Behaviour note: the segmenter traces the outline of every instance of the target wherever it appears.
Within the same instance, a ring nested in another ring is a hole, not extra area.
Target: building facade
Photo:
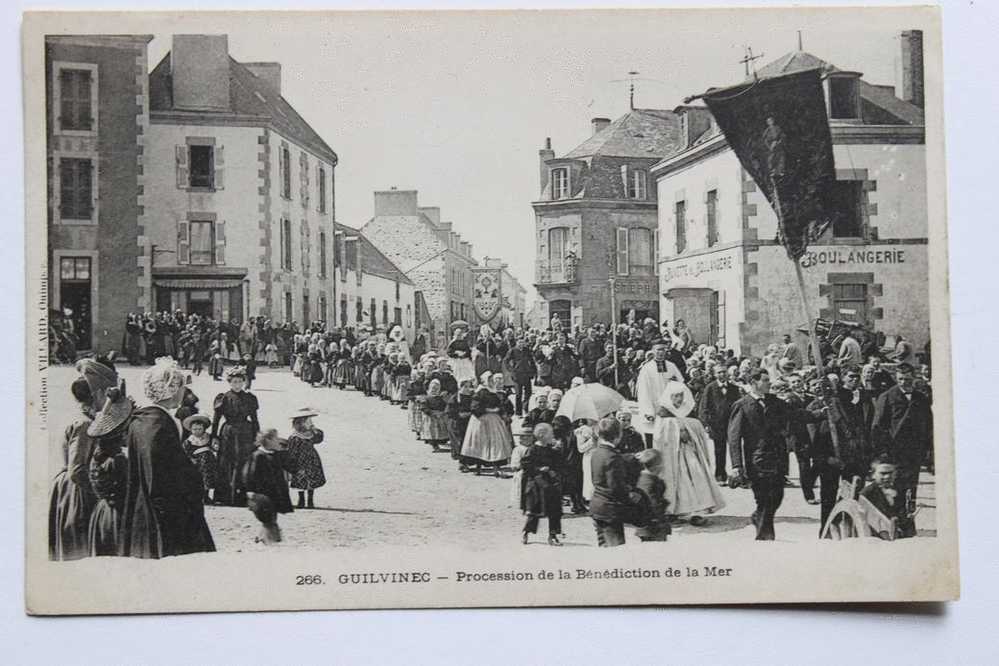
[[[929,334],[929,290],[927,282],[927,232],[925,131],[921,101],[921,78],[917,85],[911,78],[921,75],[921,48],[912,47],[919,31],[903,33],[903,65],[902,98],[895,95],[894,87],[870,85],[856,72],[845,72],[801,50],[787,55],[759,70],[760,77],[818,67],[826,69],[824,82],[836,170],[835,197],[840,215],[810,246],[802,262],[811,312],[806,316],[800,304],[794,268],[777,240],[777,216],[728,146],[706,109],[685,107],[678,110],[688,124],[706,128],[651,170],[658,184],[661,255],[659,270],[663,317],[672,321],[684,318],[696,341],[734,349],[737,353],[757,355],[814,316],[858,322],[889,336],[901,334],[921,349]]]
[[[151,301],[147,283],[148,259],[144,242],[144,191],[149,160],[146,148],[149,113],[147,46],[152,36],[47,36],[45,40],[48,213],[48,295],[50,307],[65,312],[73,324],[78,349],[104,351],[121,348],[127,312],[147,310]]]
[[[238,322],[252,316],[264,316],[276,322],[330,321],[334,304],[332,245],[334,239],[336,154],[281,95],[281,66],[277,63],[239,63],[230,57],[226,35],[174,35],[171,50],[149,75],[150,121],[145,150],[150,157],[145,170],[145,254],[150,264],[145,287],[150,295],[150,309],[183,311]]]
[[[544,320],[557,316],[566,324],[579,325],[636,317],[659,319],[659,302],[657,288],[657,206],[656,181],[650,177],[649,169],[678,146],[680,126],[676,114],[665,110],[635,109],[613,122],[605,118],[593,118],[591,137],[563,156],[557,158],[548,139],[540,154],[540,199],[532,203],[536,224],[536,268],[535,285],[545,305]]]
[[[358,230],[335,222],[334,227],[334,291],[337,305],[329,320],[334,325],[358,330],[367,325],[373,332],[387,332],[395,323],[402,327],[408,340],[413,340],[416,332],[419,305],[414,283],[405,275]]]
[[[454,231],[452,223],[442,221],[439,207],[419,207],[417,190],[390,190],[374,192],[374,216],[361,230],[363,235],[413,282],[417,291],[421,292],[426,308],[425,317],[421,312],[421,324],[437,334],[432,344],[441,346],[452,322],[458,320],[469,322],[473,314],[472,293],[473,276],[472,269],[478,264],[473,257],[471,244]]]

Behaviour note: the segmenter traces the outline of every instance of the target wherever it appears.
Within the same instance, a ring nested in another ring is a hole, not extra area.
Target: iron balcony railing
[[[578,268],[578,259],[572,256],[568,256],[560,261],[546,261],[538,260],[536,264],[536,283],[549,285],[558,284],[576,284],[578,279],[577,266]]]

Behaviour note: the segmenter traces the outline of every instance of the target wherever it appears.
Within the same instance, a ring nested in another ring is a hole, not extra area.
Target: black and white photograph
[[[925,8],[322,13],[28,13],[23,28],[26,151],[28,311],[27,611],[40,615],[297,609],[949,600],[959,595],[939,12]],[[764,563],[783,580],[764,580],[756,569]]]

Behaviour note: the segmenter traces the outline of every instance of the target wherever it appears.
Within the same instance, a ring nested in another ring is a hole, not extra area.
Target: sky
[[[530,203],[539,196],[538,151],[549,136],[557,156],[567,152],[589,137],[592,117],[617,118],[628,111],[628,71],[640,71],[635,107],[673,109],[688,95],[742,80],[744,47],[763,55],[760,66],[796,49],[799,29],[805,50],[844,69],[859,70],[870,83],[897,85],[898,32],[913,27],[902,13],[885,22],[854,8],[831,13],[770,10],[732,14],[682,11],[373,13],[202,16],[148,24],[150,69],[167,53],[174,33],[227,33],[230,53],[238,61],[280,61],[283,95],[340,156],[335,172],[337,221],[360,228],[373,216],[373,191],[393,187],[419,190],[420,206],[440,206],[443,219],[472,243],[475,257],[501,257],[534,299],[534,216]]]

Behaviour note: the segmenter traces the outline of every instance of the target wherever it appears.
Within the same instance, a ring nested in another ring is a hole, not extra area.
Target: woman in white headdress
[[[688,416],[695,406],[691,391],[682,383],[674,380],[668,383],[659,400],[659,404],[669,415],[659,420],[653,438],[653,447],[663,455],[662,477],[666,484],[666,496],[669,513],[680,518],[689,518],[692,525],[703,525],[706,521],[702,514],[715,512],[726,505],[713,475],[712,444],[703,425],[698,419]]]

